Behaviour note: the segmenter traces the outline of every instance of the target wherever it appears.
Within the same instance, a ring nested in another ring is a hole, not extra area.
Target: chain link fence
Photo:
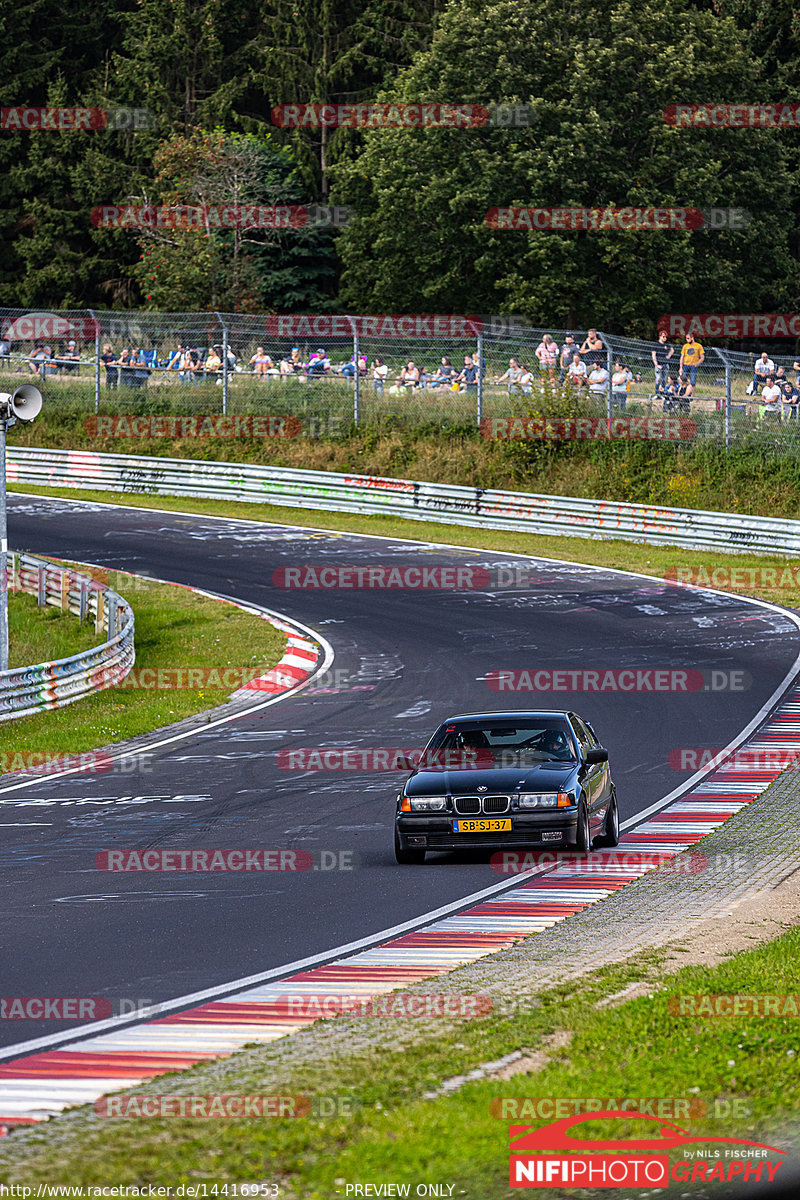
[[[0,374],[8,391],[24,380],[38,383],[53,415],[108,417],[232,417],[231,429],[246,432],[256,420],[261,434],[288,427],[312,437],[335,434],[355,425],[407,426],[478,425],[485,437],[513,439],[608,438],[708,439],[726,446],[751,443],[762,449],[795,453],[798,446],[800,399],[794,382],[800,371],[795,355],[752,355],[705,346],[699,350],[675,340],[644,342],[599,331],[531,328],[509,318],[441,318],[279,317],[211,312],[172,313],[78,310],[54,312],[0,311]],[[163,437],[184,427],[168,421],[158,426]],[[99,433],[116,427],[100,421]]]

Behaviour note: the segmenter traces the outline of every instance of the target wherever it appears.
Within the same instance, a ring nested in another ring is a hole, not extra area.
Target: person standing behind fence
[[[580,353],[589,370],[593,365],[603,362],[605,357],[604,344],[602,340],[597,335],[596,329],[589,329],[585,340],[580,348]]]
[[[104,366],[106,374],[106,387],[112,389],[116,389],[118,380],[118,374],[116,357],[110,344],[105,344],[100,359]]]
[[[574,334],[567,333],[561,349],[560,360],[559,386],[563,385],[567,372],[573,361],[573,355],[579,352],[574,340]]]
[[[478,367],[471,356],[468,355],[464,357],[464,366],[461,372],[457,375],[456,380],[466,392],[476,392],[478,385]]]
[[[626,411],[627,390],[629,381],[631,377],[627,368],[622,366],[620,363],[616,363],[614,371],[612,375],[612,403],[622,411]]]
[[[495,379],[495,383],[507,382],[508,395],[518,394],[520,387],[520,379],[522,372],[516,358],[509,359],[509,367],[503,374]]]
[[[371,366],[373,391],[379,394],[383,394],[386,378],[388,374],[388,367],[380,356],[376,356]]]
[[[659,344],[651,353],[655,374],[655,392],[663,392],[669,373],[669,360],[674,356],[674,347],[668,344],[666,331],[662,330],[659,334]]]
[[[558,360],[558,349],[557,344],[551,335],[545,333],[541,342],[534,352],[539,362],[543,380],[546,372],[549,376],[551,385],[555,387],[555,370]]]
[[[693,397],[696,385],[698,368],[705,362],[704,348],[696,339],[693,334],[689,334],[681,352],[679,371],[686,375],[688,381],[686,396],[690,401]]]

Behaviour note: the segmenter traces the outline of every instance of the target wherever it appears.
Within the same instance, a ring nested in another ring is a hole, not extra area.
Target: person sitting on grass
[[[787,379],[784,383],[781,389],[781,399],[782,417],[789,419],[798,419],[798,412],[800,412],[800,392],[796,386]]]
[[[474,362],[471,356],[467,355],[464,358],[464,366],[461,372],[456,376],[456,380],[465,391],[477,391],[478,381],[478,367]]]
[[[274,368],[274,364],[269,355],[265,352],[263,347],[259,346],[254,354],[249,361],[249,365],[253,370],[256,376],[265,376],[271,366]]]
[[[222,361],[216,347],[211,346],[207,353],[203,369],[207,377],[213,377],[221,378],[220,373],[222,365]]]
[[[600,362],[596,362],[591,371],[588,377],[589,391],[596,399],[606,395],[609,376],[608,371]]]
[[[398,382],[403,386],[410,388],[417,388],[419,381],[419,370],[415,365],[414,360],[409,360],[405,366],[401,369]]]
[[[442,386],[450,387],[454,376],[456,373],[449,356],[442,356],[441,363],[436,372],[430,379],[430,387],[435,388]]]
[[[781,391],[779,386],[775,383],[775,379],[773,375],[769,375],[766,383],[761,392],[761,402],[759,416],[763,416],[766,413],[776,413],[780,414],[780,407]]]

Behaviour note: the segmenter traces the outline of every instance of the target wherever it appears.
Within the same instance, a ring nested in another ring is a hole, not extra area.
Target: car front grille
[[[508,811],[510,807],[510,798],[506,796],[479,796],[470,795],[466,796],[455,796],[453,800],[456,814],[470,816],[482,813],[494,815]]]

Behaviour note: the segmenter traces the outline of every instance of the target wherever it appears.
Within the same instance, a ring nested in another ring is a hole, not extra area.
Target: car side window
[[[571,719],[579,742],[581,751],[584,757],[589,749],[593,746],[592,738],[587,728],[583,722],[579,717],[572,715]]]

